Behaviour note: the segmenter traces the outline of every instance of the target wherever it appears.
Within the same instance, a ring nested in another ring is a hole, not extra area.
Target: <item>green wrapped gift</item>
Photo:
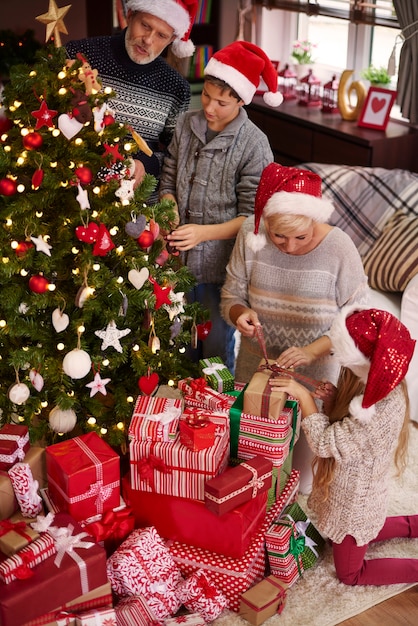
[[[325,541],[323,537],[315,527],[297,502],[294,502],[286,507],[280,515],[281,521],[286,518],[295,523],[298,537],[303,537],[305,542],[305,546],[301,556],[304,570],[313,566],[324,549]]]
[[[225,365],[220,357],[211,357],[206,359],[200,359],[199,364],[202,374],[210,387],[219,392],[229,392],[234,391],[234,377]]]

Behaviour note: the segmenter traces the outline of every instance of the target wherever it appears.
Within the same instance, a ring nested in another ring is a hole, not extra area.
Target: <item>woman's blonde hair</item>
[[[337,385],[337,393],[334,407],[329,416],[330,423],[340,421],[349,414],[349,405],[353,397],[363,393],[365,385],[349,368],[342,367]],[[409,434],[409,422],[410,418],[409,401],[405,380],[404,379],[401,383],[405,399],[405,414],[403,423],[395,452],[394,460],[398,476],[404,471],[407,463],[407,453]],[[327,458],[315,457],[312,464],[314,472],[313,485],[322,491],[324,502],[328,499],[329,491],[329,487],[333,479],[335,468],[335,459],[331,457]]]
[[[280,234],[287,236],[291,235],[296,232],[300,232],[311,227],[313,222],[312,218],[302,215],[285,214],[279,213],[275,213],[264,217],[266,227],[269,232],[273,231]]]

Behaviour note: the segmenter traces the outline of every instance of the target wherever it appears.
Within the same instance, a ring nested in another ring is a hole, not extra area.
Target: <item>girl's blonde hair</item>
[[[365,384],[348,368],[342,367],[337,385],[337,393],[334,407],[329,416],[330,423],[340,421],[349,414],[349,405],[354,396],[364,393]],[[398,476],[404,471],[407,463],[407,453],[409,434],[409,422],[410,418],[409,399],[404,379],[401,383],[405,399],[405,412],[404,419],[395,453],[394,460]],[[315,457],[312,464],[314,472],[313,485],[322,491],[324,501],[328,500],[329,487],[333,479],[335,468],[335,459],[331,457],[327,458]]]
[[[294,234],[292,233],[300,232],[311,227],[313,222],[312,218],[302,215],[285,214],[279,213],[275,213],[264,217],[267,229],[269,232],[273,231],[282,235],[287,236]]]

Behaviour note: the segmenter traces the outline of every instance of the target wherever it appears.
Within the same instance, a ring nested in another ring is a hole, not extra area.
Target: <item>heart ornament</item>
[[[134,220],[128,222],[125,226],[125,231],[127,235],[133,238],[137,239],[142,233],[145,229],[146,225],[146,219],[144,215],[140,215]]]
[[[77,238],[81,241],[85,243],[91,243],[89,244],[96,243],[99,230],[99,226],[92,221],[87,227],[81,226],[76,227],[75,231]]]
[[[58,118],[58,127],[64,136],[69,140],[79,133],[82,128],[83,128],[83,124],[76,119],[71,117],[67,114],[61,114]]]
[[[132,269],[128,272],[128,279],[131,283],[137,290],[141,289],[149,277],[149,272],[148,268],[144,267],[140,270]]]
[[[141,376],[138,381],[138,386],[141,391],[144,395],[151,395],[158,385],[159,381],[158,373],[154,372],[145,376]]]
[[[52,312],[52,322],[53,326],[57,333],[64,331],[68,327],[69,323],[69,316],[61,311],[58,307]]]

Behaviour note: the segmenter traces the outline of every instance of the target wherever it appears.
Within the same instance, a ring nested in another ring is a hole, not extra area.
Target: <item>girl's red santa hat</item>
[[[275,214],[299,215],[308,217],[317,222],[325,223],[329,220],[334,209],[332,202],[328,199],[322,197],[322,180],[317,174],[310,171],[292,167],[286,167],[276,163],[271,163],[263,170],[256,194],[254,211],[255,219],[254,232],[247,235],[246,243],[252,251],[256,252],[262,249],[267,241],[265,233],[259,233],[261,217],[269,217]]]
[[[172,45],[173,52],[177,57],[182,58],[188,57],[192,55],[195,49],[194,45],[189,38],[192,27],[195,20],[198,8],[198,0],[128,0],[127,7],[130,10],[148,13],[166,22],[174,31],[175,38]]]
[[[283,100],[283,96],[278,90],[278,74],[271,61],[261,48],[249,42],[243,41],[236,41],[213,54],[204,70],[204,74],[213,76],[224,81],[236,92],[246,105],[250,103],[262,78],[267,86],[268,90],[263,96],[264,101],[270,106],[275,107],[279,106]]]
[[[408,330],[396,317],[387,311],[376,309],[362,309],[352,306],[347,306],[342,309],[341,313],[337,316],[330,329],[330,337],[333,355],[339,363],[353,371],[365,384],[364,395],[355,397],[350,404],[350,414],[360,420],[368,420],[374,415],[376,403],[383,399],[404,379],[414,352],[416,341],[412,339]]]

